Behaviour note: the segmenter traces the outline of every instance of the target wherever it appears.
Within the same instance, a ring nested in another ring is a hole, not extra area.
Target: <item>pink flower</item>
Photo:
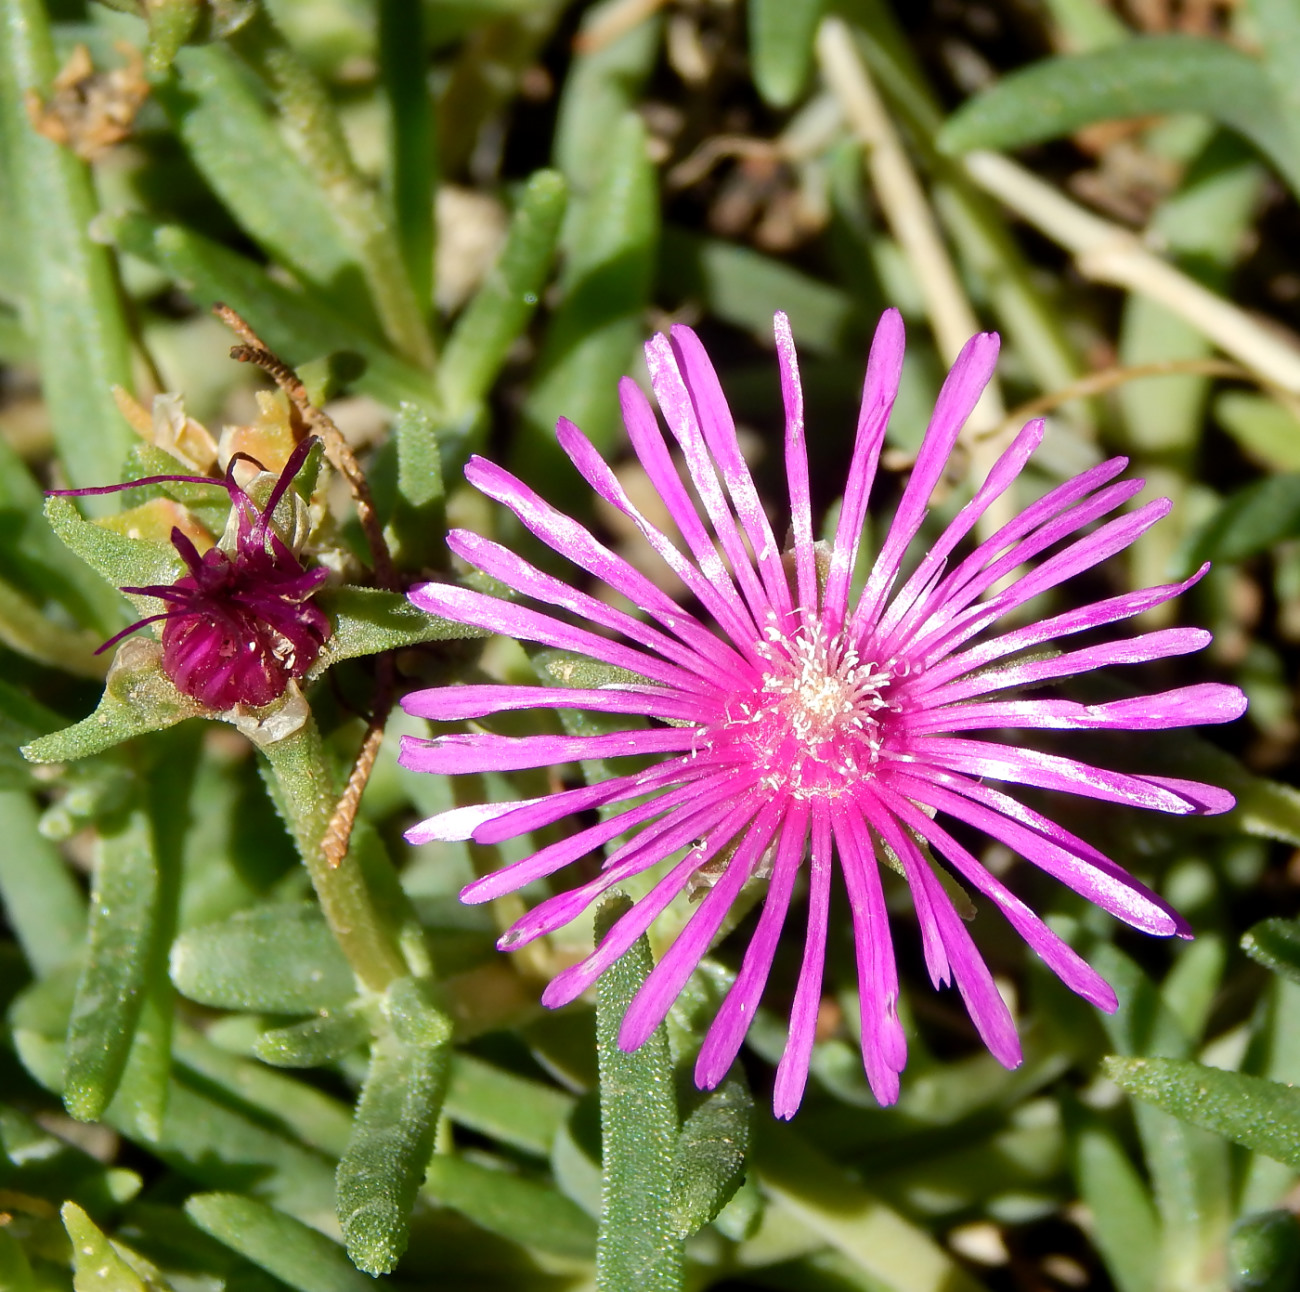
[[[161,599],[169,607],[163,612],[137,621],[105,643],[101,651],[148,624],[162,621],[162,667],[177,689],[215,710],[226,710],[237,704],[260,707],[282,696],[290,681],[308,672],[332,631],[328,616],[308,600],[327,576],[325,568],[306,569],[271,524],[271,518],[316,441],[308,438],[296,447],[261,510],[234,480],[235,461],[254,461],[241,453],[232,459],[224,484],[231,499],[235,522],[230,547],[214,546],[201,555],[189,537],[174,527],[170,538],[189,571],[173,584],[121,588],[122,592]],[[217,483],[202,476],[156,476],[115,486],[64,492],[71,494],[99,494],[160,482]]]
[[[653,624],[632,617],[536,569],[502,546],[462,529],[448,536],[454,553],[522,594],[622,635],[626,644],[539,611],[456,586],[428,583],[410,593],[416,605],[442,616],[589,657],[638,677],[592,690],[474,685],[416,692],[403,701],[409,713],[440,721],[477,718],[515,708],[570,707],[649,717],[650,727],[586,737],[467,734],[404,742],[406,767],[451,774],[503,771],[622,756],[664,755],[648,770],[537,799],[453,809],[412,828],[407,838],[501,842],[587,809],[632,802],[626,810],[468,885],[462,899],[481,903],[545,877],[624,835],[594,880],[543,901],[500,939],[510,949],[556,929],[628,877],[682,854],[591,955],[550,982],[542,1001],[556,1007],[582,994],[713,858],[730,849],[712,887],[629,1006],[618,1041],[635,1049],[663,1019],[749,877],[770,874],[770,891],[736,979],[703,1041],[694,1076],[703,1089],[720,1083],[735,1058],[759,1002],[800,871],[808,873],[808,922],[786,1049],[776,1074],[774,1112],[792,1117],[806,1082],[820,995],[833,861],[837,858],[852,910],[859,975],[863,1064],[880,1103],[896,1100],[907,1047],[897,1013],[898,981],[877,856],[887,847],[905,872],[917,911],[927,969],[936,986],[954,981],[985,1044],[1009,1068],[1022,1057],[1012,1016],[918,840],[998,909],[1067,986],[1106,1011],[1117,1007],[1112,988],[949,832],[944,816],[977,828],[1127,923],[1150,934],[1189,936],[1186,924],[1164,901],[1087,843],[988,782],[1047,789],[1178,814],[1225,812],[1234,799],[1219,788],[1156,774],[1130,775],[972,735],[1015,728],[1146,730],[1231,721],[1246,707],[1238,688],[1210,683],[1094,706],[1056,699],[997,697],[1109,664],[1149,661],[1202,649],[1211,636],[1198,628],[1171,628],[1042,657],[1042,644],[1124,620],[1174,597],[1200,578],[1115,596],[995,635],[982,635],[1003,614],[1124,549],[1170,509],[1165,499],[1113,516],[1143,482],[1117,479],[1127,460],[1111,459],[1054,488],[959,561],[953,554],[992,502],[1015,480],[1044,434],[1041,420],[1023,428],[976,493],[906,579],[900,569],[959,433],[995,367],[997,336],[973,337],[951,370],[884,544],[855,603],[849,597],[870,492],[901,370],[904,332],[897,312],[883,315],[870,353],[855,446],[833,545],[824,563],[814,545],[800,383],[787,319],[778,314],[775,326],[785,407],[791,550],[783,555],[740,453],[727,403],[700,340],[685,326],[646,345],[653,388],[705,514],[690,497],[641,389],[625,378],[620,399],[631,442],[690,550],[686,554],[637,510],[608,465],[572,423],[559,422],[558,441],[593,490],[632,520],[714,623],[709,626],[501,467],[475,457],[465,475],[555,550],[641,607]],[[1020,567],[1049,548],[1054,552],[1029,573]]]

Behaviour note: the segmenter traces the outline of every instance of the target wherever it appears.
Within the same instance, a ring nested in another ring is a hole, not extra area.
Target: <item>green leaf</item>
[[[1300,1089],[1262,1078],[1210,1067],[1192,1061],[1158,1058],[1123,1058],[1111,1056],[1103,1061],[1104,1073],[1131,1094],[1182,1120],[1295,1167],[1300,1167]]]
[[[1300,1228],[1294,1214],[1286,1210],[1274,1210],[1246,1217],[1235,1226],[1229,1242],[1228,1261],[1232,1287],[1240,1292],[1291,1292],[1300,1277]]]
[[[63,543],[115,588],[127,586],[171,585],[186,571],[178,551],[169,543],[131,538],[115,530],[82,518],[70,498],[50,496],[45,502],[45,514],[53,530]]]
[[[555,162],[576,194],[584,198],[597,183],[607,164],[607,155],[619,146],[613,126],[637,103],[641,89],[653,70],[660,51],[661,20],[652,16],[630,27],[620,26],[617,36],[579,54],[568,69],[559,105],[553,145]],[[584,11],[581,32],[587,33],[617,14],[621,0],[603,0]]]
[[[1229,1160],[1223,1141],[1179,1122],[1157,1108],[1138,1106],[1135,1116],[1162,1225],[1162,1278],[1172,1284],[1190,1284],[1225,1243],[1232,1212]],[[1100,1020],[1117,1049],[1132,1055],[1158,1055],[1182,1062],[1192,1049],[1192,1040],[1141,970],[1113,946],[1100,947],[1093,958],[1095,967],[1113,985],[1120,1002],[1118,1011]],[[1164,1058],[1143,1061],[1166,1062]]]
[[[754,1127],[753,1171],[769,1203],[769,1214],[781,1214],[804,1229],[811,1241],[829,1246],[852,1262],[853,1268],[867,1276],[869,1286],[899,1292],[982,1292],[979,1284],[925,1230],[864,1189],[857,1179],[782,1124],[760,1119]]]
[[[549,276],[567,200],[567,184],[558,172],[543,169],[531,176],[511,220],[506,242],[497,262],[470,303],[461,314],[445,345],[437,381],[444,419],[456,426],[468,419],[487,394],[506,357],[509,347],[525,330]]]
[[[1249,455],[1276,471],[1300,472],[1300,422],[1295,415],[1270,398],[1242,391],[1225,391],[1214,402],[1214,415],[1223,427]]]
[[[109,252],[91,240],[89,229],[98,209],[88,166],[70,151],[37,134],[28,118],[25,95],[47,96],[57,68],[46,8],[39,0],[2,0],[0,10],[0,101],[10,174],[22,180],[14,185],[22,241],[31,329],[36,339],[44,397],[62,462],[74,488],[111,482],[133,437],[111,398],[112,385],[132,386],[129,334]],[[91,510],[106,509],[108,504],[91,502]]]
[[[1300,474],[1283,474],[1268,477],[1234,492],[1207,523],[1193,543],[1187,559],[1193,569],[1206,560],[1225,561],[1240,561],[1264,551],[1279,541],[1300,535]]]
[[[428,46],[423,7],[400,0],[382,0],[378,7],[378,37],[381,80],[388,111],[387,194],[405,267],[421,313],[428,316],[432,303],[435,240],[434,199],[437,186],[437,153],[426,57]]]
[[[508,1169],[497,1169],[451,1155],[435,1155],[429,1164],[425,1193],[442,1205],[458,1211],[485,1230],[526,1246],[563,1257],[591,1260],[596,1225],[574,1202],[546,1185],[511,1173]]]
[[[136,637],[120,646],[97,709],[83,721],[33,741],[22,747],[23,756],[36,763],[68,762],[102,752],[133,737],[175,725],[186,718],[210,714],[198,701],[181,694],[161,670],[158,643]]]
[[[163,270],[205,309],[222,301],[256,324],[261,339],[289,363],[297,363],[335,351],[353,351],[365,359],[365,371],[356,379],[355,388],[395,408],[403,399],[432,406],[433,396],[430,380],[419,368],[392,353],[382,343],[306,289],[300,291],[273,280],[259,264],[181,225],[164,223],[138,213],[126,213],[101,220],[102,232],[120,248]]]
[[[604,165],[588,198],[574,208],[564,241],[567,256],[563,300],[550,320],[538,361],[537,375],[524,412],[530,431],[520,447],[522,463],[557,465],[562,456],[554,440],[555,423],[561,415],[577,423],[600,449],[610,446],[619,426],[617,382],[630,365],[643,332],[642,315],[648,303],[655,264],[659,221],[658,175],[646,152],[646,130],[639,116],[631,113],[601,127],[608,139]]]
[[[273,1124],[286,1128],[299,1143],[336,1160],[343,1154],[352,1131],[352,1110],[349,1105],[303,1081],[220,1049],[204,1036],[184,1026],[177,1027],[175,1043],[176,1057],[187,1078],[196,1073],[207,1092],[221,1091],[244,1110],[253,1109]],[[331,1209],[333,1197],[331,1176]]]
[[[316,1230],[287,1215],[249,1197],[232,1193],[193,1194],[185,1203],[185,1213],[207,1233],[299,1292],[365,1292],[375,1284],[351,1265],[340,1246]]]
[[[178,936],[171,950],[171,979],[179,991],[189,999],[214,1007],[256,1012],[298,1014],[345,1007],[357,993],[353,975],[317,907],[307,904],[266,905],[238,914],[223,922],[192,929]]]
[[[143,1278],[125,1259],[81,1207],[74,1202],[65,1202],[61,1214],[72,1248],[74,1292],[160,1292],[165,1286]]]
[[[1080,1105],[1067,1105],[1067,1125],[1071,1132],[1070,1143],[1073,1169],[1082,1201],[1089,1207],[1093,1222],[1092,1238],[1120,1292],[1157,1292],[1160,1258],[1160,1221],[1149,1192],[1139,1172],[1117,1135],[1101,1117]]]
[[[0,892],[6,919],[36,975],[42,977],[70,961],[83,945],[87,924],[86,901],[55,846],[40,833],[37,807],[27,792],[8,790],[0,792],[0,835],[6,842],[0,850]]]
[[[598,1285],[603,1288],[637,1288],[652,1292],[681,1289],[684,1255],[679,1230],[679,1203],[664,1186],[673,1169],[678,1137],[678,1117],[666,1028],[662,1024],[633,1055],[618,1048],[618,1034],[627,1008],[654,965],[647,939],[643,936],[599,977],[597,991],[597,1050],[600,1073],[604,1207],[597,1248]],[[601,942],[618,919],[633,908],[627,897],[612,896],[603,903],[596,913],[596,941]]]
[[[824,7],[824,0],[749,0],[748,13],[750,57],[755,85],[763,99],[774,108],[790,107],[800,95],[806,82],[812,58],[814,36]]]
[[[317,595],[316,602],[331,618],[335,630],[308,676],[314,679],[342,660],[437,640],[477,638],[488,635],[482,629],[429,614],[398,594],[375,589],[348,586],[326,589]]]
[[[157,88],[154,94],[171,119],[191,161],[243,230],[275,259],[316,290],[337,309],[371,317],[367,296],[345,238],[319,184],[289,148],[252,80],[224,44],[184,49],[176,59],[176,79]]]
[[[254,1054],[265,1063],[278,1067],[293,1068],[308,1068],[326,1065],[358,1049],[367,1040],[367,1030],[361,1016],[349,1011],[335,1013],[327,1012],[295,1024],[262,1032],[253,1047]]]
[[[558,1133],[574,1107],[574,1097],[548,1085],[516,1075],[470,1054],[461,1052],[453,1055],[444,1108],[445,1115],[458,1124],[518,1149],[544,1157],[549,1157]]]
[[[417,513],[444,499],[445,491],[435,421],[426,408],[410,403],[402,403],[394,427],[398,461],[398,489],[401,498]]]
[[[0,1231],[0,1285],[13,1292],[38,1292],[34,1274],[23,1247],[16,1239],[6,1232]]]
[[[358,1103],[352,1136],[337,1173],[339,1219],[351,1259],[359,1268],[373,1275],[393,1271],[407,1245],[411,1210],[425,1175],[446,1080],[450,1021],[427,1001],[421,984],[407,977],[393,983],[387,994],[392,1028],[380,1033],[372,1045],[370,1064]]]
[[[111,827],[101,829],[92,883],[88,944],[68,1027],[63,1099],[69,1114],[81,1120],[97,1120],[117,1090],[134,1038],[158,917],[159,875],[150,820],[144,808],[134,806]]]
[[[713,317],[749,332],[765,344],[771,341],[774,312],[781,309],[788,315],[799,350],[821,355],[841,355],[854,319],[855,305],[849,293],[810,277],[780,260],[722,239],[705,238],[670,224],[663,233],[659,283],[672,299],[685,298],[699,302]]]
[[[1300,154],[1292,142],[1282,110],[1259,61],[1224,42],[1181,35],[1138,37],[1094,52],[1050,58],[1012,73],[966,102],[944,125],[936,141],[943,152],[959,154],[978,148],[1013,148],[1066,135],[1094,122],[1181,112],[1199,112],[1240,132],[1265,154],[1294,188],[1300,179]]]
[[[743,1181],[754,1102],[745,1081],[731,1076],[689,1115],[680,1129],[671,1170],[671,1184],[679,1238],[687,1238],[715,1218],[732,1198]]]
[[[1300,983],[1300,921],[1272,918],[1255,924],[1241,939],[1241,946],[1251,958],[1294,982]]]

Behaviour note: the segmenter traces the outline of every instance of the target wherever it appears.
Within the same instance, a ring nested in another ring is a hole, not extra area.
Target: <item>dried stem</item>
[[[1003,430],[1016,431],[1028,421],[1050,412],[1062,404],[1103,393],[1132,381],[1169,375],[1189,375],[1226,378],[1260,385],[1285,407],[1300,419],[1300,403],[1292,393],[1271,383],[1239,364],[1226,360],[1209,358],[1157,361],[1139,365],[1110,367],[1090,374],[1056,390],[1022,403],[1008,412],[1002,427],[985,434],[996,435]]]
[[[976,150],[962,159],[967,173],[980,186],[1075,256],[1078,270],[1088,279],[1128,289],[1164,305],[1266,382],[1293,394],[1300,394],[1300,346],[1276,324],[1263,324],[1235,305],[1201,285],[1145,247],[1139,236],[1084,209],[1013,161],[996,153]]]

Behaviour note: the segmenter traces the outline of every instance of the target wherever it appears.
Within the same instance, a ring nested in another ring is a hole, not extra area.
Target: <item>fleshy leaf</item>
[[[597,991],[597,1049],[600,1072],[604,1212],[598,1241],[597,1266],[602,1287],[676,1288],[683,1259],[678,1201],[663,1186],[673,1169],[678,1135],[678,1118],[666,1027],[662,1023],[634,1054],[619,1049],[618,1036],[625,1012],[653,966],[648,940],[643,936],[599,977]],[[629,899],[616,895],[603,903],[596,913],[596,941],[601,942],[615,922],[632,908]]]
[[[1012,73],[964,104],[941,129],[937,142],[942,150],[956,155],[977,148],[1012,148],[1062,136],[1094,122],[1182,112],[1200,112],[1237,130],[1271,159],[1293,188],[1300,179],[1300,160],[1287,128],[1285,117],[1260,61],[1220,41],[1179,35],[1139,37],[1089,53],[1053,57]]]
[[[409,978],[397,980],[387,991],[391,1028],[379,1034],[372,1046],[370,1064],[357,1107],[352,1136],[337,1173],[339,1219],[351,1259],[361,1269],[372,1274],[388,1273],[395,1267],[407,1245],[410,1214],[427,1168],[446,1079],[450,1021],[428,1002],[419,983]]]
[[[178,990],[189,999],[218,1008],[282,1014],[308,1013],[345,1006],[357,993],[353,975],[318,909],[311,905],[267,905],[232,916],[229,920],[186,931],[174,942],[171,954],[171,977]]]
[[[781,108],[792,106],[802,90],[811,64],[814,37],[824,4],[822,0],[749,0],[748,20],[751,62],[755,84],[766,103]]]
[[[132,538],[82,518],[70,498],[52,496],[45,502],[45,514],[52,528],[62,541],[114,587],[172,584],[184,573],[184,563],[171,543]]]
[[[37,739],[22,747],[23,756],[35,763],[55,763],[71,761],[99,753],[122,742],[151,731],[167,728],[187,718],[210,713],[197,701],[180,693],[161,670],[158,643],[135,637],[120,647],[96,711],[77,724]]]
[[[1240,489],[1227,498],[1197,537],[1187,558],[1188,568],[1196,568],[1206,560],[1223,561],[1240,561],[1266,550],[1279,541],[1300,535],[1300,474],[1281,474],[1268,477]]]
[[[82,1120],[96,1120],[109,1104],[123,1075],[140,1014],[158,912],[159,878],[150,820],[139,806],[125,814],[113,828],[101,829],[91,895],[88,952],[77,985],[68,1027],[63,1100],[70,1114]]]
[[[293,1068],[308,1068],[321,1066],[339,1059],[356,1049],[366,1040],[367,1031],[361,1018],[355,1013],[345,1011],[336,1013],[327,1012],[288,1026],[267,1030],[260,1035],[253,1047],[254,1054],[265,1063],[278,1067]]]
[[[547,1185],[453,1155],[436,1155],[430,1162],[425,1192],[442,1205],[460,1212],[484,1229],[515,1242],[563,1257],[590,1260],[595,1236],[593,1222],[574,1202]]]
[[[743,1181],[753,1101],[746,1082],[733,1076],[712,1092],[684,1121],[679,1134],[672,1164],[671,1185],[679,1236],[685,1239],[715,1218],[732,1198]]]
[[[185,1204],[186,1214],[203,1230],[298,1292],[365,1292],[374,1286],[371,1280],[351,1266],[339,1245],[295,1218],[246,1196],[229,1193],[208,1193],[192,1195]]]
[[[481,629],[437,617],[415,607],[404,596],[375,589],[352,587],[324,589],[316,598],[317,603],[330,617],[335,629],[308,676],[314,679],[338,661],[437,640],[475,638],[487,635]]]
[[[1251,958],[1273,971],[1295,982],[1300,982],[1300,922],[1275,918],[1256,923],[1242,938],[1241,946]]]
[[[1105,1074],[1135,1097],[1153,1104],[1181,1120],[1203,1128],[1246,1147],[1293,1166],[1300,1166],[1300,1090],[1282,1083],[1207,1066],[1188,1060],[1111,1057],[1103,1061]]]
[[[60,1213],[72,1247],[74,1283],[76,1292],[121,1292],[160,1292],[168,1286],[152,1278],[146,1279],[125,1260],[116,1247],[94,1223],[83,1209],[74,1202],[64,1203]]]

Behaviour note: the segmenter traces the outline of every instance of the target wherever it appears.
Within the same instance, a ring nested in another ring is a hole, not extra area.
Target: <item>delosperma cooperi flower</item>
[[[703,1089],[717,1085],[733,1062],[759,1003],[799,877],[806,874],[808,913],[803,956],[773,1098],[778,1117],[794,1115],[806,1083],[821,990],[833,867],[838,866],[850,903],[858,963],[863,1061],[870,1087],[881,1104],[896,1100],[907,1048],[897,1009],[899,986],[878,858],[890,854],[910,885],[930,979],[956,985],[984,1043],[1007,1067],[1022,1057],[1012,1015],[921,844],[1000,911],[1043,961],[1073,990],[1106,1011],[1117,1007],[1113,989],[953,834],[944,817],[974,827],[1131,926],[1155,935],[1189,934],[1179,914],[1106,855],[994,784],[1045,789],[1176,814],[1225,812],[1233,796],[1212,786],[1154,773],[1128,774],[974,735],[1015,729],[1148,730],[1230,721],[1246,708],[1238,688],[1209,682],[1102,704],[1022,697],[1022,690],[1108,665],[1156,660],[1204,648],[1211,636],[1198,628],[1166,628],[1044,656],[1043,645],[1122,621],[1174,598],[1201,577],[1106,598],[989,635],[999,617],[1122,551],[1170,509],[1166,499],[1120,513],[1143,482],[1119,479],[1127,460],[1112,458],[1055,487],[960,558],[956,549],[1019,474],[1044,435],[1041,420],[1027,424],[910,575],[902,567],[959,434],[994,369],[999,339],[986,333],[969,341],[945,381],[917,459],[860,596],[850,597],[867,506],[903,361],[902,320],[890,310],[875,333],[842,506],[828,557],[815,550],[800,382],[788,322],[778,314],[776,336],[785,409],[790,548],[783,554],[744,461],[719,381],[696,335],[680,326],[645,347],[654,391],[700,505],[690,497],[643,392],[625,378],[620,397],[631,444],[684,540],[685,551],[639,512],[613,472],[575,425],[560,421],[558,441],[589,486],[634,524],[701,607],[697,616],[503,468],[474,457],[465,475],[557,552],[643,609],[638,619],[533,567],[501,545],[462,529],[448,536],[453,553],[527,597],[622,636],[621,641],[534,609],[455,585],[428,583],[410,593],[415,604],[437,615],[586,656],[623,672],[613,684],[586,689],[476,684],[415,692],[403,701],[409,713],[444,722],[527,708],[575,708],[649,718],[649,726],[593,736],[458,734],[404,741],[402,763],[420,771],[461,774],[561,765],[588,758],[662,755],[649,769],[530,800],[457,808],[412,828],[410,840],[469,839],[493,845],[596,807],[631,805],[467,886],[462,899],[477,903],[514,891],[620,839],[593,880],[543,901],[505,933],[499,945],[511,949],[561,927],[616,885],[670,858],[666,871],[585,960],[558,973],[542,995],[549,1007],[575,1000],[702,873],[713,883],[631,1003],[619,1034],[623,1049],[638,1047],[664,1018],[748,879],[765,874],[770,887],[737,976],[702,1044],[694,1076]]]
[[[224,541],[201,554],[182,530],[173,527],[170,538],[188,571],[173,584],[123,587],[123,593],[160,599],[168,608],[134,623],[103,644],[102,651],[148,624],[162,621],[162,668],[179,691],[220,712],[238,705],[261,707],[282,696],[291,680],[305,675],[332,633],[328,616],[309,600],[327,576],[325,568],[305,569],[271,520],[316,440],[309,438],[297,445],[261,509],[233,478],[237,461],[254,461],[241,453],[232,459],[223,482],[197,476],[157,476],[113,486],[62,492],[74,495],[101,494],[144,485],[172,482],[224,485],[232,502],[232,521]]]

